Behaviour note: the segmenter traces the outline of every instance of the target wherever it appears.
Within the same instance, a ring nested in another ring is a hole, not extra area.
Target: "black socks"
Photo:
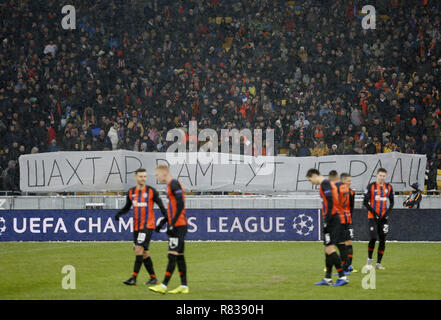
[[[134,266],[133,274],[131,274],[135,277],[137,277],[138,274],[142,265],[143,261],[143,255],[136,255]]]
[[[348,266],[351,265],[352,265],[353,251],[353,246],[351,245],[347,245],[346,248],[347,258],[347,262]]]
[[[384,253],[385,247],[385,242],[384,240],[380,240],[379,242],[378,253],[377,259],[377,263],[381,263],[382,258]]]
[[[178,255],[177,258],[177,262],[179,273],[181,279],[181,283],[183,286],[187,286],[186,265],[184,255]]]
[[[153,263],[151,257],[149,256],[143,260],[144,265],[151,278],[156,278],[153,266]]]
[[[164,279],[162,283],[165,285],[167,285],[174,271],[176,265],[177,259],[178,256],[173,254],[168,254],[168,264],[166,270]]]
[[[376,240],[375,239],[371,239],[369,242],[368,247],[368,258],[371,259],[372,259],[373,252],[375,248],[375,244]]]
[[[340,258],[336,252],[334,251],[331,255],[326,254],[326,273],[325,277],[327,278],[331,278],[332,276],[331,274],[332,270],[332,266],[336,266],[335,267],[339,275],[339,277],[343,277],[344,275],[343,269],[341,265],[341,261]]]
[[[340,254],[341,261],[341,265],[344,271],[347,271],[349,265],[347,262],[347,255],[346,250],[346,246],[343,242],[343,244],[338,244],[337,246],[339,250]]]

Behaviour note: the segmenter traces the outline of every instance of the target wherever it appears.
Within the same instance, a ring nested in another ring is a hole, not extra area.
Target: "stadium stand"
[[[54,0],[1,1],[0,52],[0,164],[2,190],[18,190],[19,173],[17,159],[21,154],[59,151],[127,149],[137,151],[159,152],[167,150],[166,132],[172,128],[186,126],[190,120],[198,120],[199,127],[224,128],[274,128],[278,153],[293,156],[340,154],[370,154],[395,151],[426,154],[428,159],[426,189],[441,189],[441,107],[439,93],[441,77],[441,4],[440,0],[358,1],[356,8],[353,1],[254,1],[242,0],[178,1],[166,0],[156,1],[124,0],[70,1],[77,10],[77,30],[61,29],[61,2]],[[375,2],[380,14],[375,31],[362,30],[360,25],[361,13],[355,9],[365,3]]]

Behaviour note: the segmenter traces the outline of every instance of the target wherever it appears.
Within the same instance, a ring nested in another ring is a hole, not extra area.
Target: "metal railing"
[[[189,192],[188,194],[204,196],[248,196],[277,196],[314,195],[318,193],[315,189],[310,191],[284,192],[267,192],[263,193],[243,192]],[[36,193],[13,191],[0,191],[0,197],[5,196],[101,196],[124,195],[124,192],[66,192],[62,193],[54,192],[40,193]],[[422,191],[422,195],[441,195],[441,190],[434,190],[426,190]],[[409,192],[395,192],[396,195],[406,195],[410,194],[410,190]],[[356,191],[356,194],[362,194],[362,192]],[[166,192],[157,190],[161,193],[165,193]]]
[[[321,200],[319,194],[317,192],[310,194],[274,195],[194,195],[187,195],[186,200],[186,207],[190,209],[243,209],[247,208],[258,209],[276,209],[289,208],[298,209],[321,208]],[[35,195],[33,196],[0,196],[0,209],[19,210],[17,209],[44,210],[57,209],[61,210],[66,209],[119,209],[125,204],[125,195],[59,195],[51,196]],[[421,209],[441,209],[441,196],[438,194],[434,195],[424,195],[421,204]],[[402,204],[408,195],[398,195],[395,195],[395,209],[403,208]],[[362,208],[363,194],[356,194],[355,203],[355,208]],[[161,195],[165,202],[165,195]]]

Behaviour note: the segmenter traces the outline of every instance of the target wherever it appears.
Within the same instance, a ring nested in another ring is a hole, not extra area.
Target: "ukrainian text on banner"
[[[347,155],[316,157],[256,157],[211,153],[208,157],[204,152],[180,154],[179,160],[169,153],[148,153],[119,150],[115,151],[81,152],[60,152],[24,155],[19,157],[20,171],[20,187],[23,192],[50,192],[125,191],[134,184],[134,171],[141,167],[147,168],[148,177],[147,184],[164,191],[165,185],[157,183],[154,174],[154,168],[160,164],[170,165],[172,175],[180,180],[187,191],[226,191],[249,192],[302,191],[314,190],[313,186],[306,180],[305,175],[308,169],[314,167],[326,175],[331,170],[350,173],[353,177],[353,189],[360,191],[364,190],[369,182],[373,180],[377,169],[384,166],[388,171],[387,182],[391,183],[395,191],[408,191],[412,183],[417,182],[423,186],[426,163],[426,156],[397,153],[388,153],[372,155]]]
[[[319,239],[319,217],[320,211],[316,209],[222,209],[211,210],[205,209],[193,209],[187,211],[188,221],[188,231],[186,239],[191,240],[254,241],[315,241]],[[113,220],[117,210],[2,210],[0,214],[0,241],[133,241],[133,210],[121,217],[118,221]],[[154,233],[152,240],[167,240],[164,227],[160,233]],[[161,216],[159,210],[155,210],[157,221]]]

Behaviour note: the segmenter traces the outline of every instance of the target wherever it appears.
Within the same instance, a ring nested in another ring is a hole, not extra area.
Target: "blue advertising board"
[[[215,241],[319,241],[320,225],[319,209],[187,209],[188,222],[188,229],[187,240]],[[118,221],[113,220],[116,210],[1,210],[0,215],[0,241],[132,241],[133,222],[132,211],[125,215]],[[164,229],[160,233],[154,233],[153,240],[167,240]],[[160,211],[155,210],[157,220],[161,217]]]
[[[402,241],[441,241],[441,210],[437,209],[393,209],[389,215],[390,220],[389,227],[389,231],[387,236],[387,240]],[[353,215],[353,224],[355,240],[361,240],[365,241],[369,240],[369,228],[367,216],[367,210],[363,209],[355,209]]]

